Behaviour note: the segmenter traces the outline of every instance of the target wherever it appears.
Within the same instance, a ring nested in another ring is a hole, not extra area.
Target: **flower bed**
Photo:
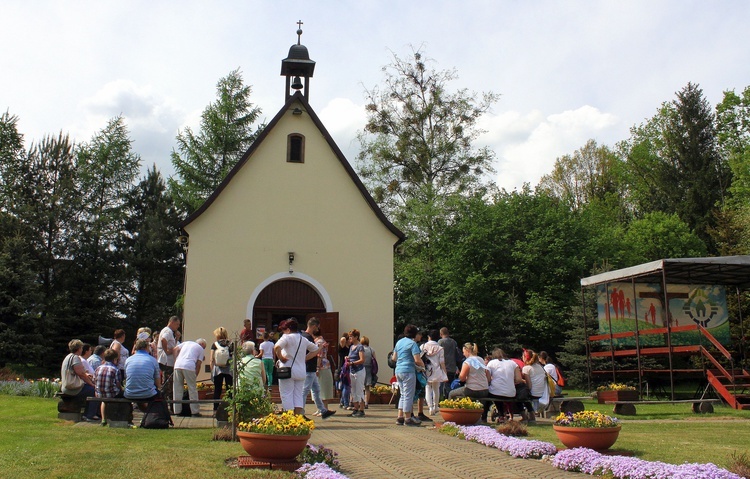
[[[689,479],[743,479],[738,475],[730,472],[711,463],[706,464],[688,463],[676,465],[659,462],[652,462],[630,457],[610,455],[603,455],[590,449],[582,448],[575,448],[562,451],[556,454],[552,461],[553,466],[561,469],[574,472],[580,472],[592,475],[609,475],[614,479],[668,479],[672,478]]]
[[[540,458],[545,455],[554,455],[558,449],[553,444],[541,441],[520,439],[515,437],[502,435],[490,427],[486,426],[461,426],[447,422],[443,426],[440,430],[450,431],[455,430],[455,436],[462,436],[467,440],[476,442],[489,447],[494,447],[503,451],[514,457],[521,458]]]
[[[336,471],[324,463],[318,463],[312,464],[306,463],[296,470],[295,473],[296,477],[307,479],[349,479],[348,477]]]

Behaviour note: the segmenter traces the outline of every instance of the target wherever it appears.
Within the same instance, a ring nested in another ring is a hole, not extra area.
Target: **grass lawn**
[[[619,437],[612,449],[631,451],[636,457],[646,460],[680,464],[686,462],[713,463],[725,468],[733,453],[747,453],[750,449],[750,411],[739,411],[722,405],[714,406],[714,414],[695,414],[690,411],[691,404],[637,405],[637,416],[619,416],[623,424]],[[530,438],[551,442],[559,447],[563,447],[557,438],[550,424],[540,424],[529,428]],[[599,404],[594,400],[584,402],[586,410],[597,410],[612,416],[612,405]]]
[[[188,477],[253,478],[290,478],[288,473],[232,469],[225,466],[225,460],[245,453],[239,444],[212,440],[213,429],[148,430],[138,429],[116,429],[74,424],[57,420],[56,399],[0,395],[0,422],[4,429],[0,435],[0,477],[37,478],[68,478],[111,477],[177,479]],[[739,411],[717,406],[715,414],[699,415],[692,414],[687,404],[674,405],[638,406],[638,416],[623,419],[623,428],[614,449],[630,451],[641,459],[679,464],[685,462],[710,462],[726,468],[732,453],[750,451],[750,411]],[[529,427],[530,439],[544,440],[563,447],[548,423]],[[586,407],[611,414],[611,406],[597,404],[594,400],[586,402]]]
[[[66,478],[75,479],[97,477],[183,479],[191,477],[252,478],[290,478],[290,473],[232,469],[225,466],[224,460],[244,453],[239,443],[212,441],[213,429],[146,430],[142,429],[115,429],[107,427],[80,426],[57,420],[57,400],[40,398],[0,395],[0,422],[3,426],[0,435],[0,477],[35,478]]]

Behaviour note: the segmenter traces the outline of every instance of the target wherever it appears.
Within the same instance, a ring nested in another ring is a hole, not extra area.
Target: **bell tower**
[[[282,60],[281,75],[286,77],[285,96],[285,102],[293,95],[295,91],[303,90],[304,98],[309,101],[309,80],[313,75],[315,65],[314,61],[310,60],[307,48],[301,44],[301,37],[302,31],[301,26],[303,23],[301,20],[297,22],[299,28],[296,32],[298,36],[298,42],[290,47],[288,57]],[[301,79],[304,78],[304,86]]]

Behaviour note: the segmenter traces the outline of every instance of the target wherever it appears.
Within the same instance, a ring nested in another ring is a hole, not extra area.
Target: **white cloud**
[[[587,140],[593,138],[605,144],[620,121],[615,115],[604,113],[589,105],[585,105],[579,108],[545,116],[538,109],[524,114],[514,111],[505,112],[497,116],[485,118],[479,126],[488,131],[479,138],[479,144],[487,145],[496,152],[497,156],[495,167],[497,171],[496,181],[499,187],[509,190],[518,189],[526,182],[535,187],[542,176],[551,172],[556,159],[584,145]]]
[[[366,113],[363,105],[359,105],[346,98],[334,98],[319,112],[319,116],[324,125],[336,142],[350,163],[354,164],[355,159],[359,149],[359,145],[356,139],[357,133],[363,129],[366,122]]]
[[[89,97],[82,100],[79,107],[83,114],[83,123],[73,128],[74,137],[86,141],[105,126],[107,121],[115,116],[122,115],[130,132],[130,136],[133,141],[133,150],[141,154],[144,169],[155,163],[167,177],[172,171],[169,157],[178,128],[190,123],[193,118],[179,108],[171,98],[157,92],[149,85],[139,85],[129,79],[118,79],[107,83]]]

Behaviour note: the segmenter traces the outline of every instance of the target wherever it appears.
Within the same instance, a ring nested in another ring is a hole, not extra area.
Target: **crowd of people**
[[[415,426],[439,413],[440,399],[468,397],[483,400],[485,422],[493,402],[500,418],[512,417],[515,411],[532,422],[538,411],[549,403],[551,397],[561,393],[561,374],[546,352],[523,351],[520,358],[509,358],[502,349],[497,348],[484,358],[479,357],[476,343],[465,343],[460,347],[445,328],[423,332],[413,325],[407,325],[389,355],[389,365],[393,367],[394,375],[390,382],[399,393],[397,424]],[[153,332],[145,327],[138,330],[132,350],[125,348],[126,332],[121,329],[116,330],[108,347],[101,345],[94,347],[76,339],[69,342],[69,353],[63,362],[61,372],[63,394],[71,396],[126,399],[147,402],[162,397],[181,400],[186,389],[191,416],[201,416],[197,387],[197,380],[208,348],[210,369],[214,387],[214,399],[220,399],[223,392],[233,384],[232,360],[235,354],[235,345],[224,326],[213,331],[214,341],[209,347],[204,338],[182,342],[180,336],[180,319],[173,315],[161,331]],[[274,343],[272,334],[264,331],[256,346],[250,320],[246,320],[240,335],[241,354],[238,360],[238,383],[270,388],[275,379],[278,383],[282,409],[305,415],[306,398],[311,394],[316,409],[313,415],[327,419],[337,412],[327,407],[338,391],[340,408],[350,410],[349,417],[362,418],[369,407],[370,387],[377,383],[378,362],[368,338],[356,329],[344,333],[338,342],[338,367],[330,355],[330,345],[323,337],[319,319],[312,317],[302,331],[296,318],[285,319],[277,328],[281,335]],[[105,404],[89,400],[84,416],[85,420],[106,422]],[[174,414],[183,414],[183,403],[174,402]]]
[[[163,397],[182,399],[185,386],[191,400],[198,400],[196,379],[205,356],[206,341],[201,338],[194,341],[180,342],[180,319],[174,315],[160,332],[154,333],[147,327],[138,329],[132,350],[125,348],[126,332],[120,329],[114,331],[113,338],[108,346],[99,345],[92,349],[90,345],[76,339],[70,341],[68,346],[69,352],[61,365],[61,391],[64,395],[82,398],[123,398],[138,403],[147,403]],[[101,421],[103,426],[107,424],[105,402],[89,401],[82,419],[89,421]],[[200,416],[198,404],[191,404],[192,415]],[[181,413],[182,403],[174,403],[174,413]]]

